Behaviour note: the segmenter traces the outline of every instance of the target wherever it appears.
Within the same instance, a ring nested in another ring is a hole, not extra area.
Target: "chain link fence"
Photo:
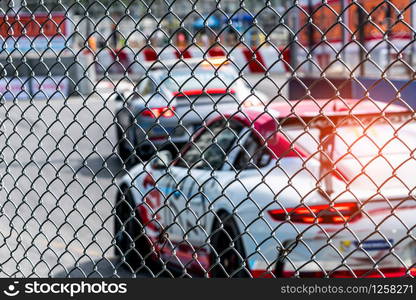
[[[415,275],[416,243],[414,235],[416,144],[414,60],[416,2],[405,0],[302,0],[298,1],[166,0],[8,0],[0,2],[1,187],[0,238],[0,277],[402,277]]]

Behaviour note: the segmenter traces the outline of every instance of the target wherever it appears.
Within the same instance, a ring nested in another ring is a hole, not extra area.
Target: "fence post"
[[[360,63],[359,70],[359,74],[360,76],[364,76],[366,75],[365,60],[366,50],[365,44],[366,46],[365,27],[366,25],[365,12],[360,4],[358,8],[358,15],[357,13],[358,21],[357,23],[358,29],[359,53]]]

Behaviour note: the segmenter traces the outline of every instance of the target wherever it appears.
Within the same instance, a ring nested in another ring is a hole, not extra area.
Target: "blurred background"
[[[203,1],[173,0],[166,1],[158,0],[103,0],[99,1],[85,0],[62,0],[58,1],[16,0],[0,2],[0,27],[1,45],[0,56],[28,57],[77,56],[81,50],[85,52],[91,51],[93,58],[79,57],[80,63],[91,72],[90,64],[94,63],[94,73],[123,73],[127,71],[133,76],[141,72],[137,64],[143,53],[146,60],[171,58],[174,51],[185,58],[204,56],[209,51],[210,56],[227,54],[237,61],[242,58],[237,49],[251,49],[245,59],[245,63],[255,60],[266,66],[261,71],[282,72],[296,72],[302,75],[319,77],[322,72],[333,77],[345,77],[351,74],[369,77],[379,77],[386,73],[392,78],[410,78],[414,62],[414,30],[415,8],[410,0],[394,0],[390,1],[372,0],[361,1],[341,0],[320,1],[316,0],[300,0],[297,5],[287,0],[258,1],[208,0]],[[256,57],[262,51],[266,51],[265,57]],[[282,63],[280,68],[274,66]],[[236,63],[240,67],[245,64]]]

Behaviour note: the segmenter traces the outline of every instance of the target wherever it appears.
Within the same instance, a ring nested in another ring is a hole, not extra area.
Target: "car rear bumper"
[[[303,233],[301,239],[297,233],[283,237],[280,231],[276,233],[276,239],[268,238],[272,233],[264,233],[256,243],[262,247],[248,247],[249,259],[247,263],[253,277],[336,277],[340,278],[347,277],[400,277],[416,275],[416,242],[408,237],[408,232],[403,224],[413,228],[414,222],[411,216],[415,211],[410,209],[395,212],[399,219],[408,221],[400,224],[397,218],[388,218],[384,215],[376,216],[373,212],[372,219],[375,224],[379,224],[377,234],[368,235],[371,224],[366,224],[368,220],[364,218],[360,221],[349,224],[348,228],[333,226],[304,226],[298,225],[297,229]],[[261,252],[261,256],[254,253]],[[276,242],[280,236],[280,242]],[[351,231],[357,234],[351,234]]]
[[[306,268],[300,267],[296,269],[288,262],[283,263],[279,262],[267,266],[259,262],[255,268],[250,268],[250,272],[253,278],[295,278],[293,277],[300,278],[384,278],[405,277],[416,276],[416,267],[409,265],[408,267],[398,264],[395,266],[385,266],[382,262],[378,263],[373,266],[364,264],[361,268],[357,266],[353,268],[343,266],[340,262],[338,268],[324,268],[326,262],[316,261],[314,268]]]

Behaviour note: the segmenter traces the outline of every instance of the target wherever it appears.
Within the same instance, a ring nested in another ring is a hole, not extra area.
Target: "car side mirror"
[[[163,151],[158,152],[152,160],[151,163],[152,168],[155,169],[165,169],[169,166],[173,159],[173,157],[170,151],[166,150],[161,150]]]

